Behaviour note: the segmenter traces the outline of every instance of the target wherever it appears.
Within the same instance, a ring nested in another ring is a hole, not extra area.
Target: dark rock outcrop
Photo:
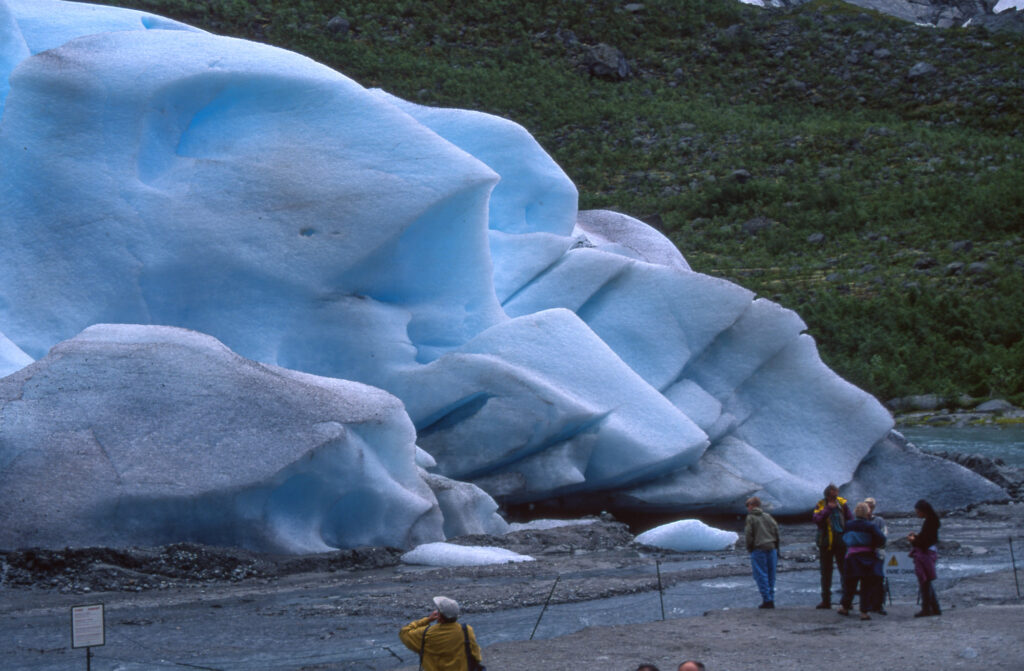
[[[861,500],[870,496],[885,502],[885,509],[909,513],[917,499],[925,498],[940,510],[958,509],[979,502],[1005,502],[1012,495],[1003,487],[984,476],[950,460],[924,453],[897,431],[891,431],[888,437],[878,442],[858,467],[851,482],[841,487],[842,495],[851,500]]]
[[[983,27],[991,31],[1006,31],[1024,34],[1024,11],[1005,9],[999,13],[994,13],[998,0],[844,0],[850,4],[913,23],[929,25],[939,28],[949,28],[967,26]],[[782,7],[804,4],[807,0],[775,0],[767,4]]]

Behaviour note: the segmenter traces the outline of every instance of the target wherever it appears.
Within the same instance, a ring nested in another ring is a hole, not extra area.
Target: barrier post
[[[1009,542],[1010,550],[1016,589],[1018,599],[1021,598],[1020,584],[1018,578],[1014,552],[1013,545],[1013,540],[1012,536],[1008,538]]]
[[[528,640],[533,640],[534,635],[547,608],[556,586],[561,576],[556,576],[555,582],[554,582],[540,614],[531,634]]]
[[[665,611],[663,593],[663,589],[661,576],[660,569],[660,560],[656,560],[656,569],[657,573],[658,585],[659,596],[661,608],[661,620],[664,621],[665,619]]]

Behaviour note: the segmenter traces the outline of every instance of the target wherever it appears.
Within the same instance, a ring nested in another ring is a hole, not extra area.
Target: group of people
[[[821,601],[816,607],[820,609],[831,609],[833,564],[838,571],[842,586],[842,595],[837,613],[848,616],[855,595],[859,592],[860,619],[871,620],[871,613],[887,614],[884,608],[884,561],[888,530],[884,519],[875,514],[876,501],[870,497],[856,505],[852,513],[836,485],[829,484],[811,515],[818,528],[816,542],[819,553],[821,584]],[[758,496],[746,500],[747,514],[745,528],[746,547],[749,552],[753,576],[762,598],[759,608],[774,609],[775,581],[780,541],[779,526],[772,516],[765,512]],[[942,614],[935,591],[938,532],[940,523],[937,513],[928,501],[921,499],[915,505],[915,511],[923,520],[921,531],[907,535],[918,581],[922,607],[915,617],[935,616]]]
[[[870,497],[856,505],[852,513],[836,485],[830,483],[811,515],[818,528],[816,541],[819,552],[821,583],[821,601],[816,608],[831,609],[833,566],[838,570],[843,590],[837,613],[848,616],[855,594],[860,593],[859,607],[862,621],[871,619],[870,613],[886,614],[884,607],[884,561],[888,530],[884,519],[874,513],[876,502]],[[399,633],[402,644],[420,655],[420,666],[423,671],[483,671],[482,656],[472,627],[457,622],[460,611],[458,603],[449,597],[439,596],[433,599],[435,610],[429,615],[407,624]],[[762,599],[759,609],[775,608],[775,584],[780,542],[779,524],[764,510],[758,496],[746,500],[745,543],[750,556],[752,572]],[[923,521],[920,531],[907,536],[919,586],[922,608],[914,617],[941,615],[935,588],[939,517],[930,503],[922,499],[915,504],[915,512]],[[688,659],[679,665],[677,671],[705,671],[704,663]],[[636,671],[659,671],[652,664],[641,664]]]
[[[869,499],[857,504],[852,515],[845,499],[841,498],[836,485],[828,485],[812,515],[818,528],[817,541],[821,571],[822,600],[817,607],[823,609],[831,609],[832,564],[837,565],[843,589],[838,613],[846,616],[849,612],[859,587],[861,620],[869,620],[871,612],[884,614],[884,550],[887,540],[887,529],[883,518],[874,515],[875,500]]]
[[[702,662],[694,660],[688,660],[679,664],[676,671],[706,671],[706,667]],[[636,671],[659,671],[658,667],[652,664],[645,663],[638,666]]]

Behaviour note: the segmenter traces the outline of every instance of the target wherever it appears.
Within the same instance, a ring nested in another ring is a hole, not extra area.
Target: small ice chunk
[[[476,566],[507,563],[535,561],[533,557],[516,553],[503,548],[492,546],[464,546],[441,542],[432,542],[420,545],[402,555],[401,559],[404,563],[411,564],[434,566]]]
[[[586,519],[573,519],[569,520],[551,519],[538,519],[523,523],[513,523],[509,524],[508,532],[530,530],[545,530],[569,526],[593,524],[596,520],[592,518]]]
[[[738,533],[722,530],[711,527],[696,519],[686,519],[659,526],[642,533],[635,538],[636,543],[680,552],[693,551],[708,551],[729,549],[738,539]]]

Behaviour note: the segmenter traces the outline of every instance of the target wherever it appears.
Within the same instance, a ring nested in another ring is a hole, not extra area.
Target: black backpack
[[[462,624],[462,628],[464,636],[466,659],[467,657],[467,666],[470,671],[486,671],[486,667],[475,660],[471,653],[470,644],[467,626],[466,624]]]

